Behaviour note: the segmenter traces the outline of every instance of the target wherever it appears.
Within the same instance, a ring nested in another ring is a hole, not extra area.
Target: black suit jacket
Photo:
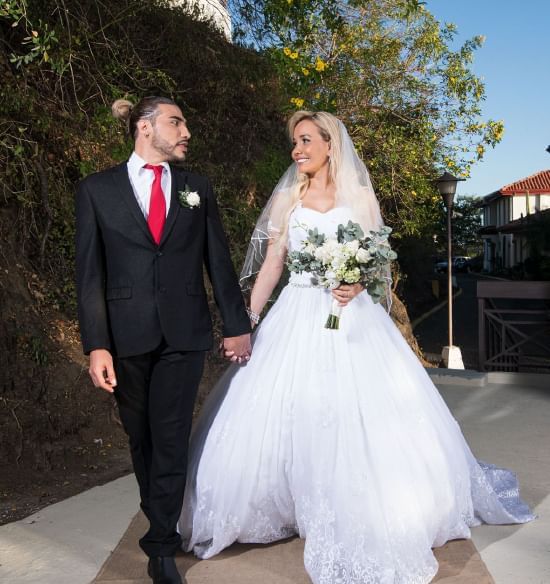
[[[207,269],[222,318],[224,336],[236,336],[250,332],[250,324],[231,259],[212,188],[207,179],[171,166],[172,187],[170,207],[160,244],[156,246],[135,197],[128,175],[127,164],[123,164],[89,176],[79,184],[76,199],[76,261],[78,308],[82,342],[86,354],[95,349],[104,348],[121,357],[143,354],[156,348],[163,338],[172,347],[179,350],[208,350],[212,344],[212,328],[203,278],[203,263]],[[184,208],[178,200],[178,192],[186,188],[200,194],[200,207]]]

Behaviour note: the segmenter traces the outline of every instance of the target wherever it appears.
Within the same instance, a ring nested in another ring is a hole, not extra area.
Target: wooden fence
[[[484,371],[508,371],[515,372],[522,371],[550,373],[550,282],[522,281],[501,281],[491,280],[477,282],[479,341],[479,370]]]

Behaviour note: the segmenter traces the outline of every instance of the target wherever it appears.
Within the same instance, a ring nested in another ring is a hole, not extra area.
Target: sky
[[[457,42],[462,42],[476,35],[486,36],[485,44],[475,53],[473,71],[485,82],[486,98],[482,106],[484,119],[490,118],[504,121],[505,131],[502,141],[493,149],[489,148],[483,160],[473,167],[470,178],[458,185],[457,194],[484,196],[512,182],[524,178],[541,170],[550,169],[550,154],[545,151],[550,142],[550,29],[550,0],[426,0],[426,7],[440,22],[452,22],[458,26]]]

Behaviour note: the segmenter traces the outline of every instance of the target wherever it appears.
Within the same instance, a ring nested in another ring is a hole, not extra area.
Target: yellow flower
[[[298,52],[296,51],[290,53],[289,57],[294,60],[298,58]]]
[[[310,72],[309,73],[309,69],[305,68],[302,68],[302,71],[305,76],[308,76]]]
[[[321,96],[320,93],[316,93],[315,96],[316,99],[320,99]]]
[[[323,60],[318,57],[317,58],[315,65],[315,69],[319,72],[321,72],[325,70],[327,66],[327,65]]]
[[[301,108],[302,107],[304,103],[304,99],[296,97],[294,97],[290,99],[290,102],[295,105],[296,105],[297,108]]]
[[[292,52],[290,48],[286,47],[283,50],[283,51],[286,56],[290,56],[291,52]]]

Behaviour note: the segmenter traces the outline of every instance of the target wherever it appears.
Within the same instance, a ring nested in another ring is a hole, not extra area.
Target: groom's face
[[[184,160],[187,152],[189,139],[191,135],[187,127],[187,123],[179,107],[174,105],[162,104],[157,107],[157,115],[152,124],[152,130],[151,145],[165,161],[180,161]]]

